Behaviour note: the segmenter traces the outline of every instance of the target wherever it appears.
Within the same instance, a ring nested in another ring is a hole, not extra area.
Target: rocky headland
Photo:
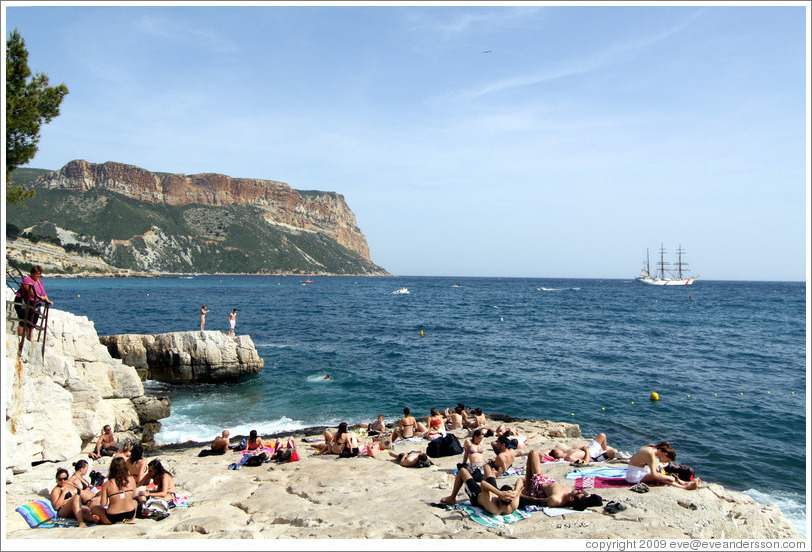
[[[258,374],[264,364],[248,335],[229,336],[219,331],[188,331],[151,335],[129,334],[101,336],[99,341],[106,347],[113,358],[120,359],[126,364],[135,368],[143,380],[149,379],[170,383],[215,383],[234,380],[242,376]]]

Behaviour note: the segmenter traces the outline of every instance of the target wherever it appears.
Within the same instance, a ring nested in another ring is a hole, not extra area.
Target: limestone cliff
[[[93,323],[88,318],[51,308],[45,340],[45,353],[43,358],[41,343],[26,341],[18,360],[19,339],[14,328],[7,322],[5,374],[6,392],[4,398],[6,425],[4,454],[7,468],[16,473],[27,471],[36,461],[60,461],[93,449],[104,425],[111,424],[120,443],[127,439],[150,444],[154,434],[161,428],[158,420],[169,416],[170,399],[146,396],[140,379],[135,369],[111,358],[106,348],[100,344]],[[6,301],[13,301],[13,295],[7,290]]]
[[[331,192],[298,192],[285,183],[269,180],[238,178],[209,173],[191,175],[177,174],[159,175],[135,166],[114,162],[95,164],[82,160],[73,160],[60,170],[41,176],[36,185],[54,189],[86,191],[96,188],[115,192],[140,201],[173,205],[197,204],[215,206],[242,204],[260,207],[267,221],[323,233],[348,249],[355,252],[365,259],[371,260],[366,239],[357,224],[355,216],[346,203],[343,195]]]

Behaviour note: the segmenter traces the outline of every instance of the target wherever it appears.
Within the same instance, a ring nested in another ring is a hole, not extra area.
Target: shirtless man
[[[228,451],[229,445],[229,438],[230,434],[228,430],[224,430],[221,436],[216,437],[213,441],[211,447],[211,451],[219,453],[224,453]]]
[[[386,427],[383,414],[379,414],[377,417],[377,420],[369,424],[365,423],[358,424],[356,427],[368,430],[370,436],[386,433]]]
[[[528,504],[552,507],[571,507],[576,510],[582,511],[589,506],[599,506],[602,502],[600,497],[589,495],[581,490],[574,490],[569,486],[558,483],[554,480],[542,474],[541,452],[534,450],[528,456],[521,500],[522,505]]]
[[[390,456],[396,459],[399,464],[404,467],[428,467],[432,464],[424,449],[420,451],[416,451],[404,452],[397,454],[391,451],[389,452]]]
[[[662,474],[659,470],[659,462],[670,462],[675,460],[676,453],[668,441],[653,445],[646,445],[636,452],[630,459],[625,478],[627,482],[635,484],[640,483],[659,483],[689,490],[697,489],[701,481],[698,477],[688,482],[684,482],[675,475]]]
[[[428,430],[410,414],[410,409],[407,407],[403,409],[404,417],[399,422],[399,426],[393,431],[392,440],[394,442],[403,439],[414,437],[416,432],[423,433]]]
[[[588,443],[584,442],[569,446],[560,444],[546,453],[556,459],[563,459],[569,462],[574,463],[587,464],[591,461],[596,462],[602,462],[606,460],[615,458],[617,453],[616,449],[607,446],[607,439],[605,433],[599,433],[593,440]]]
[[[236,320],[237,314],[237,309],[235,308],[228,316],[229,328],[230,328],[229,332],[229,336],[234,337],[235,335]]]
[[[466,468],[459,469],[454,484],[452,494],[441,499],[441,503],[451,505],[456,504],[456,496],[464,484],[472,505],[476,505],[495,515],[507,515],[515,511],[519,504],[524,484],[524,480],[520,478],[516,480],[515,486],[512,490],[507,484],[498,489],[493,470],[486,465],[483,479],[478,485]]]
[[[463,429],[463,424],[462,409],[458,406],[450,414],[446,411],[447,415],[446,426],[447,430]]]
[[[102,434],[98,440],[94,452],[88,454],[92,459],[97,459],[103,456],[113,456],[118,449],[115,442],[115,438],[112,429],[111,425],[105,425],[103,428]]]
[[[519,451],[508,447],[510,441],[508,436],[504,435],[498,438],[493,444],[494,450],[497,454],[496,458],[489,461],[486,466],[490,466],[498,477],[503,474],[512,466],[516,456],[528,456],[531,451]]]

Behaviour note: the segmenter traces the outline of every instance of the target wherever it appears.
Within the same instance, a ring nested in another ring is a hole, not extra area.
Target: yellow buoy
[[[631,401],[631,404],[634,405],[634,401]]]
[[[687,395],[687,398],[690,399],[691,397],[691,395]]]
[[[791,392],[791,395],[795,395],[795,393],[793,392]]]
[[[574,416],[574,413],[571,413],[571,416]]]
[[[659,400],[659,396],[657,392],[652,392],[650,395],[650,399],[653,401],[657,401]]]
[[[605,407],[601,407],[603,408],[600,410],[605,411]]]
[[[422,330],[420,330],[420,335],[422,336],[424,335],[424,331]]]
[[[717,397],[718,396],[715,392],[714,395],[714,397]]]
[[[80,297],[80,294],[77,294],[77,298]]]
[[[740,392],[740,396],[743,396],[743,392]]]
[[[769,391],[767,391],[767,394],[771,394],[771,392]]]

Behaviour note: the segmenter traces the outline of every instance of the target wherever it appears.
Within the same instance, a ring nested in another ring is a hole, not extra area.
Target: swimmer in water
[[[329,374],[326,373],[323,379],[324,380],[328,380],[330,379]]]

